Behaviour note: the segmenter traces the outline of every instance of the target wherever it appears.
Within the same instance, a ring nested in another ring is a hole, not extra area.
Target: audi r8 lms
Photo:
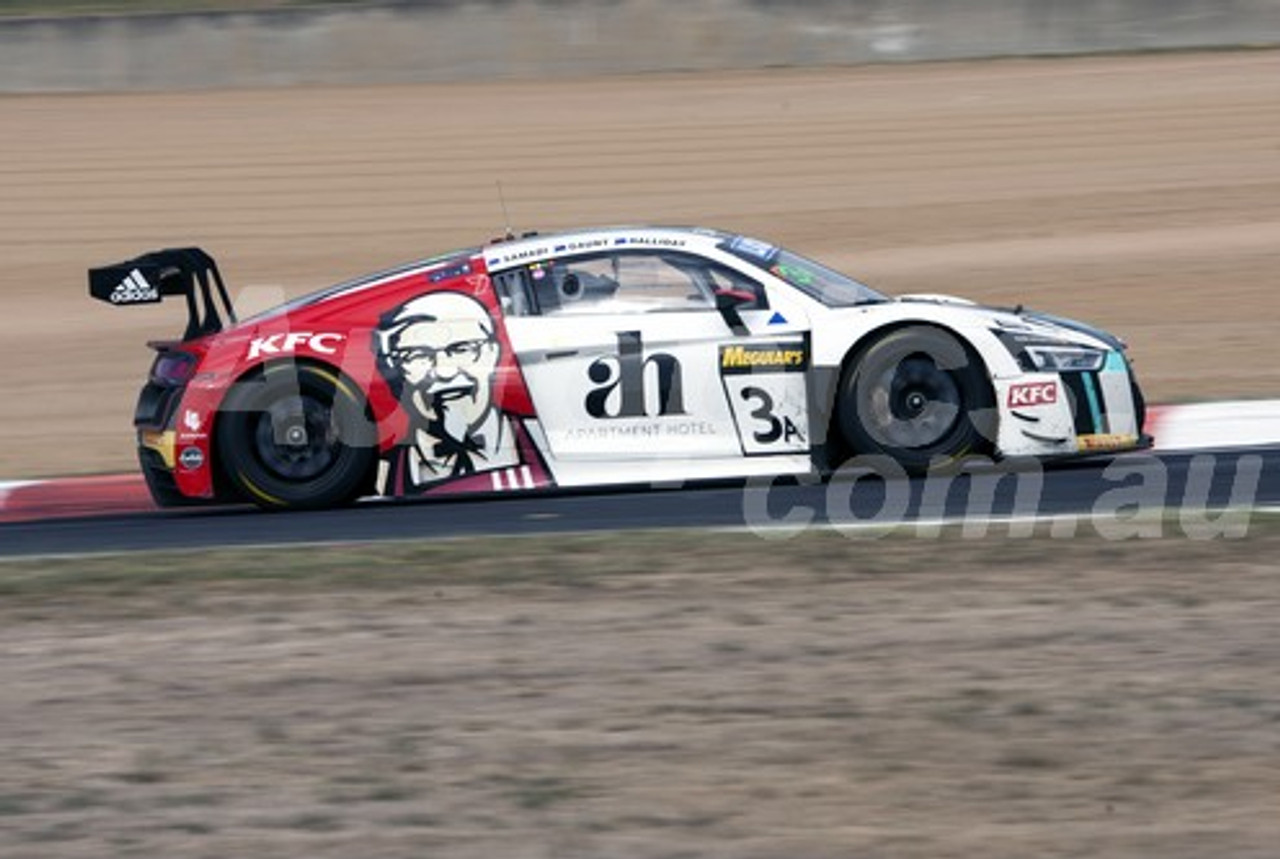
[[[184,298],[190,318],[183,338],[153,345],[157,353],[134,414],[142,469],[154,498],[160,505],[247,500],[268,508],[332,507],[366,495],[396,497],[828,473],[853,456],[882,456],[914,474],[971,456],[1052,458],[1142,447],[1144,407],[1122,340],[1088,325],[1020,308],[997,309],[942,295],[890,297],[802,255],[761,240],[708,229],[647,227],[600,229],[506,238],[334,286],[239,322],[213,257],[196,248],[162,250],[89,271],[90,295],[118,306]]]

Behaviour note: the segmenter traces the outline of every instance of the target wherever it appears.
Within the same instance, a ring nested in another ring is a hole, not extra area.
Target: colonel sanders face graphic
[[[514,459],[510,426],[493,402],[493,379],[501,354],[493,320],[485,306],[469,295],[441,291],[413,299],[384,316],[374,336],[380,369],[410,417],[410,443],[394,450],[384,465],[398,473],[407,491],[427,483],[506,465]]]

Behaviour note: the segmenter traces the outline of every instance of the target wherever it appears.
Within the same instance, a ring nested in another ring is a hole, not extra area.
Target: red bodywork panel
[[[214,441],[217,411],[234,383],[255,368],[277,360],[313,360],[333,367],[358,386],[367,399],[379,429],[379,449],[383,454],[405,440],[410,420],[379,368],[376,347],[377,330],[386,315],[410,301],[433,293],[450,292],[470,296],[484,306],[494,324],[494,335],[502,351],[492,378],[492,400],[498,412],[517,418],[534,416],[531,398],[507,334],[499,301],[481,255],[460,257],[353,284],[243,323],[213,335],[182,344],[178,348],[199,358],[194,374],[177,409],[171,457],[176,488],[185,498],[214,498]],[[477,475],[450,484],[450,491],[473,491],[499,485],[500,479]],[[548,482],[544,470],[539,470],[535,481],[539,486]]]

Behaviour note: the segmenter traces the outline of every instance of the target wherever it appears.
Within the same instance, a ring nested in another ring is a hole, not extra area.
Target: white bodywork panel
[[[1075,452],[1076,448],[1074,422],[1068,397],[1056,374],[1042,373],[994,380],[996,400],[1003,414],[999,424],[997,447],[1007,455],[1018,456],[1050,453],[1063,454]],[[1040,392],[1039,397],[1025,397],[1021,404],[1016,399],[1019,393],[1025,391]]]
[[[847,355],[879,330],[907,325],[934,326],[953,333],[978,355],[992,383],[998,415],[996,446],[998,455],[1050,456],[1134,446],[1138,435],[1129,369],[1121,354],[1081,331],[939,295],[851,307],[828,307],[765,270],[719,248],[725,234],[690,229],[622,228],[519,240],[489,247],[482,252],[491,274],[616,248],[665,249],[703,257],[763,284],[769,308],[741,311],[743,330],[733,331],[719,311],[709,306],[648,313],[619,301],[547,316],[508,314],[504,324],[529,388],[537,415],[535,438],[558,484],[568,486],[807,473],[815,469],[813,450],[825,434],[835,386],[819,391],[812,383],[816,371],[833,381]],[[1027,373],[996,334],[999,329],[1109,351],[1086,407],[1103,425],[1088,438],[1077,437],[1071,393],[1056,373]]]

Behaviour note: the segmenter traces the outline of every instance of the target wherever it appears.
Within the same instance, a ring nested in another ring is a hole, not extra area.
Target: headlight
[[[993,331],[1025,372],[1084,372],[1101,370],[1107,359],[1108,351],[1010,328],[1004,325]]]
[[[1036,370],[1050,372],[1087,372],[1101,369],[1107,357],[1104,351],[1081,346],[1069,345],[1037,345],[1025,345],[1023,349]]]

